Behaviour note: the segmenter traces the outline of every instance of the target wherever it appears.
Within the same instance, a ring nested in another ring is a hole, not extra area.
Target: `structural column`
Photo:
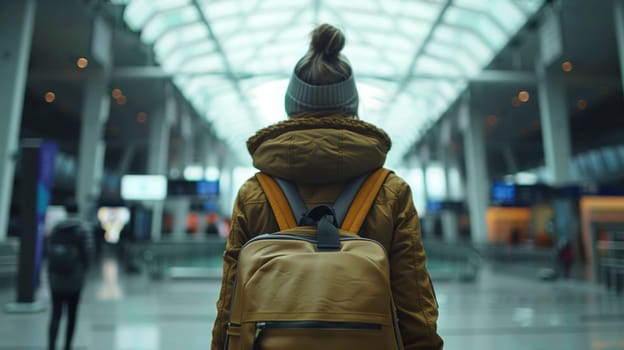
[[[76,199],[79,207],[80,213],[83,218],[87,219],[94,209],[95,201],[99,198],[101,187],[101,180],[104,166],[105,142],[103,138],[105,125],[109,116],[110,108],[110,99],[108,95],[108,80],[103,76],[97,78],[93,78],[87,81],[85,89],[85,98],[83,102],[79,154],[76,194]]]
[[[548,177],[547,181],[552,185],[557,185],[569,183],[572,179],[570,127],[569,124],[568,109],[566,103],[565,88],[561,71],[553,67],[538,66],[538,82],[539,104],[543,145],[544,149],[545,161]]]
[[[614,3],[615,29],[616,34],[616,38],[619,56],[620,69],[621,77],[621,82],[624,88],[624,0],[616,0]]]
[[[446,137],[446,131],[444,131],[441,136],[441,142],[439,152],[444,171],[444,182],[445,192],[444,202],[451,202],[455,199],[452,192],[451,180],[454,163],[452,159],[453,156],[449,148],[450,137]],[[443,206],[441,213],[441,219],[443,235],[443,240],[447,242],[456,242],[458,239],[457,213],[455,209]],[[443,123],[443,128],[450,128],[449,123]]]
[[[137,143],[131,142],[124,148],[123,153],[119,161],[117,173],[119,177],[128,174],[132,163],[136,154],[137,148]]]
[[[566,184],[572,181],[572,165],[569,115],[567,105],[565,84],[563,78],[563,72],[559,66],[559,62],[562,52],[561,24],[559,19],[560,14],[551,8],[546,13],[544,22],[540,28],[540,54],[536,64],[536,73],[538,81],[538,91],[541,126],[546,168],[548,177],[547,181],[552,185]]]
[[[101,181],[104,168],[104,158],[106,145],[104,139],[104,129],[110,113],[110,98],[108,92],[109,73],[113,63],[113,56],[111,44],[112,37],[110,25],[100,17],[95,17],[93,22],[91,34],[90,55],[91,60],[98,62],[103,68],[102,72],[86,81],[85,87],[85,95],[82,108],[82,117],[78,163],[78,169],[76,189],[76,199],[82,218],[89,220],[94,208],[95,202],[99,197],[101,189]]]
[[[5,241],[7,236],[9,214],[16,159],[18,155],[18,139],[23,107],[34,23],[36,0],[24,0],[22,1],[6,1],[0,2],[0,33],[4,33],[0,37],[0,89],[0,162],[2,166],[0,170],[0,242]]]
[[[484,136],[484,124],[477,114],[472,111],[469,96],[463,96],[460,108],[460,121],[464,130],[464,146],[467,175],[467,196],[470,215],[471,238],[473,243],[478,244],[483,244],[487,242],[486,210],[488,205],[489,181],[488,176],[486,146]]]
[[[220,169],[220,179],[219,177],[220,185],[220,207],[224,215],[230,216],[232,213],[234,203],[234,199],[237,194],[238,188],[234,188],[234,170],[237,165],[236,162],[233,161],[234,157],[224,157],[224,160]]]
[[[192,119],[193,131],[193,139],[192,143],[194,150],[192,162],[200,165],[206,169],[208,165],[207,161],[208,157],[210,136],[206,127],[205,126],[203,121],[199,118]],[[198,229],[200,233],[205,233],[207,225],[206,215],[202,212],[198,219]]]
[[[181,114],[180,125],[180,141],[176,166],[183,172],[186,167],[194,164],[194,146],[192,120],[188,113]],[[174,216],[173,232],[172,233],[173,237],[181,239],[185,237],[187,219],[190,209],[191,200],[187,197],[178,197],[180,198],[171,199]],[[199,217],[203,216],[201,212]]]
[[[422,216],[421,229],[423,237],[430,238],[434,236],[434,227],[435,221],[428,209],[429,205],[430,196],[427,171],[429,167],[431,158],[430,151],[428,144],[423,144],[419,150],[419,159],[418,166],[420,167],[422,176],[421,179],[424,202],[424,213],[421,213]]]
[[[421,169],[422,173],[422,184],[423,192],[425,203],[425,212],[429,201],[429,197],[427,177],[427,169],[429,164],[430,152],[428,146],[425,145],[420,148],[419,154],[419,165]]]
[[[147,172],[152,175],[161,175],[166,176],[169,151],[171,117],[175,114],[175,102],[170,90],[168,87],[165,91],[164,103],[150,113],[149,124],[149,142]],[[152,215],[151,236],[152,240],[160,240],[162,233],[163,205],[163,201],[155,201],[151,203],[152,205]]]

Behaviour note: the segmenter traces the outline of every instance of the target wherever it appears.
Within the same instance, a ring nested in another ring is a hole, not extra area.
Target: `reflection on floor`
[[[494,349],[516,350],[587,349],[607,350],[624,348],[624,297],[606,291],[601,287],[577,281],[556,281],[546,282],[535,279],[524,279],[492,273],[486,265],[477,281],[473,283],[442,281],[435,283],[440,307],[439,331],[446,341],[445,349],[481,350]],[[219,290],[219,281],[215,279],[174,280],[167,278],[155,281],[143,275],[126,275],[113,260],[104,260],[99,271],[94,271],[83,293],[74,349],[119,349],[130,350],[173,349],[209,349],[212,325],[215,315],[215,303]],[[48,313],[33,314],[2,314],[0,318],[0,349],[44,349],[48,318]],[[14,288],[0,288],[0,304],[14,301]],[[38,293],[40,300],[49,301],[49,294],[45,284]],[[59,332],[60,342],[64,332]]]

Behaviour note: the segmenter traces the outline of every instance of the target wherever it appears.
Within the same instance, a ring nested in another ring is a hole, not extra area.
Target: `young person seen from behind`
[[[286,93],[285,104],[288,119],[259,131],[246,142],[252,158],[254,166],[265,173],[295,182],[307,207],[334,202],[348,180],[382,167],[391,145],[390,137],[381,129],[358,119],[358,96],[352,70],[346,58],[340,53],[346,41],[343,33],[332,25],[322,24],[313,31],[310,49],[296,65]],[[380,242],[385,248],[390,260],[392,295],[396,306],[400,332],[405,350],[426,349],[442,349],[443,342],[437,331],[438,308],[430,278],[425,266],[425,252],[422,245],[418,214],[415,209],[409,186],[398,175],[390,174],[386,179],[360,231],[367,233],[366,237]],[[270,206],[257,180],[254,176],[241,187],[234,205],[231,230],[224,255],[224,271],[220,295],[217,305],[218,313],[213,330],[212,349],[219,350],[224,348],[231,297],[239,252],[245,243],[258,234],[278,232],[279,228]]]
[[[81,291],[85,281],[85,276],[89,265],[90,233],[85,224],[77,215],[78,211],[77,205],[73,202],[65,206],[69,216],[57,224],[53,229],[47,243],[48,275],[52,301],[52,311],[49,325],[48,340],[48,350],[55,349],[59,325],[64,309],[66,310],[67,320],[64,349],[71,349]]]

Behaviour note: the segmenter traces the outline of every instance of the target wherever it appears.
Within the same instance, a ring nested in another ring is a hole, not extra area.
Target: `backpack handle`
[[[316,246],[318,252],[336,251],[340,250],[341,246],[340,237],[340,233],[337,227],[335,216],[336,216],[334,209],[326,205],[319,205],[307,211],[302,221],[306,224],[311,224],[317,226],[317,241]]]

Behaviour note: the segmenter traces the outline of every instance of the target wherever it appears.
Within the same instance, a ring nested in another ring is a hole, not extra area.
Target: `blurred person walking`
[[[47,249],[48,272],[52,301],[52,309],[48,333],[48,350],[56,349],[56,340],[60,321],[64,310],[66,310],[67,322],[65,337],[65,349],[67,350],[71,348],[75,327],[80,296],[85,280],[85,276],[89,266],[90,234],[85,223],[77,215],[77,204],[70,203],[65,206],[69,215],[66,219],[60,222],[54,227],[48,240]]]
[[[358,119],[358,95],[351,66],[341,52],[345,43],[343,32],[330,25],[322,24],[313,31],[310,49],[296,65],[285,98],[285,108],[289,119],[259,131],[247,141],[247,147],[252,157],[254,166],[264,173],[295,183],[307,208],[334,202],[349,180],[383,167],[392,142],[384,130]],[[392,298],[396,306],[402,348],[407,350],[426,349],[442,349],[443,341],[437,332],[438,305],[430,278],[425,266],[425,253],[421,239],[421,229],[409,186],[397,175],[390,173],[386,178],[365,220],[360,233],[365,237],[378,241],[386,250],[390,265]],[[225,349],[227,335],[236,333],[235,325],[228,327],[239,254],[246,242],[260,234],[279,232],[279,227],[268,201],[256,177],[251,177],[240,189],[234,204],[231,230],[224,255],[223,276],[220,295],[217,304],[218,313],[213,329],[212,350]]]

